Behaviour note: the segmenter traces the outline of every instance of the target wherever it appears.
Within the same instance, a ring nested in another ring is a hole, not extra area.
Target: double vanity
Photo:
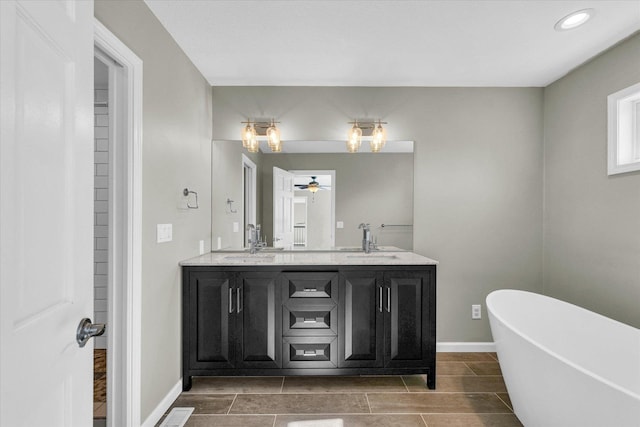
[[[410,252],[383,247],[368,254],[351,248],[337,248],[331,251],[260,251],[254,254],[246,252],[212,252],[182,262],[183,356],[183,390],[190,390],[193,376],[245,376],[427,374],[427,388],[435,389],[436,311],[436,261]]]

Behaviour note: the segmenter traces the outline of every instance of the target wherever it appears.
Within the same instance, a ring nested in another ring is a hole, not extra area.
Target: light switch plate
[[[239,223],[237,222],[233,222],[233,232],[237,233],[238,231],[239,233]]]
[[[172,224],[157,224],[157,243],[169,242],[172,241]]]
[[[344,222],[342,221],[337,221],[336,226],[337,229],[343,229],[344,227]]]

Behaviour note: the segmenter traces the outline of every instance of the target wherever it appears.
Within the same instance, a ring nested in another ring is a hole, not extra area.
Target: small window
[[[608,175],[618,174],[640,170],[640,82],[608,96]]]

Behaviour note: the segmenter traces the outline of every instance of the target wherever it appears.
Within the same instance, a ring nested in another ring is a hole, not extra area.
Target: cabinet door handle
[[[387,287],[387,312],[390,312],[391,310],[391,296],[390,287]]]
[[[244,288],[238,288],[236,292],[237,300],[237,307],[238,313],[242,311],[243,307],[242,306],[243,301],[242,300],[242,289]]]
[[[229,312],[230,314],[233,313],[234,309],[233,308],[233,289],[231,288],[228,289],[229,303]]]
[[[383,313],[383,290],[381,285],[379,288],[379,312]]]

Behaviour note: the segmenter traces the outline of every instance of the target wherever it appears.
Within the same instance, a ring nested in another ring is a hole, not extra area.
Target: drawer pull
[[[304,288],[304,292],[317,292],[317,289],[315,288]]]
[[[303,356],[308,357],[315,357],[317,355],[315,350],[309,351],[310,350],[305,350],[303,354]]]
[[[303,323],[317,323],[317,320],[312,318],[305,318],[303,321]]]
[[[381,285],[379,288],[379,312],[383,313],[383,290]]]

